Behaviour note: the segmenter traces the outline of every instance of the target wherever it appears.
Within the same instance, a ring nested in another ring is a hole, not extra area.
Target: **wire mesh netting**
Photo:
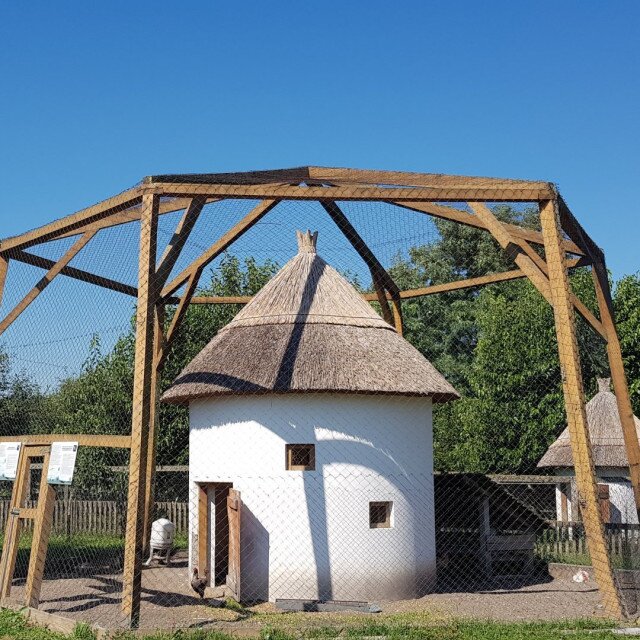
[[[247,220],[265,202],[247,199],[184,201],[160,197],[157,230],[145,227],[144,205],[119,213],[118,224],[94,231],[86,227],[10,252],[1,317],[21,309],[2,335],[0,358],[0,430],[5,442],[23,442],[22,463],[13,472],[7,447],[0,452],[0,510],[6,551],[12,535],[16,542],[15,571],[5,559],[2,566],[7,602],[22,603],[31,594],[40,609],[113,628],[129,625],[127,570],[132,567],[141,581],[141,626],[172,628],[217,622],[232,610],[254,613],[327,606],[395,611],[445,609],[475,616],[509,616],[496,595],[509,593],[518,616],[575,618],[613,610],[619,595],[627,613],[633,614],[640,533],[616,396],[610,391],[606,346],[590,323],[577,315],[576,333],[596,475],[597,504],[604,529],[605,557],[592,558],[587,541],[592,516],[572,457],[553,309],[518,267],[512,246],[503,249],[486,230],[381,201],[337,201],[333,209],[313,200],[281,200]],[[46,480],[51,464],[48,434],[128,436],[136,423],[152,430],[142,446],[79,446],[71,483]],[[537,203],[488,204],[496,219],[535,234],[541,227]],[[597,316],[597,297],[589,267],[573,267],[569,283],[582,306]],[[145,283],[141,233],[153,243],[150,257],[153,275],[171,262],[162,283],[151,277],[151,303],[135,298]],[[138,462],[152,470],[152,491],[129,482]],[[127,517],[133,495],[144,508],[145,492],[152,497],[149,519]],[[135,362],[141,327],[152,328],[143,347],[153,355],[151,366]],[[470,289],[442,285],[503,273]],[[45,566],[42,586],[29,583],[40,552]],[[159,403],[154,415],[141,409],[154,392],[156,368]],[[594,583],[599,567],[609,567],[616,584]],[[530,243],[531,258],[553,264],[538,242]],[[193,227],[174,262],[180,228]],[[50,513],[32,519],[51,490]],[[229,229],[243,230],[232,244],[224,239]],[[51,527],[47,550],[41,544],[48,521]],[[64,260],[60,273],[41,277]],[[149,384],[134,386],[134,372]],[[154,323],[165,338],[153,340]],[[456,211],[476,215],[458,202]],[[89,232],[87,247],[76,244]]]

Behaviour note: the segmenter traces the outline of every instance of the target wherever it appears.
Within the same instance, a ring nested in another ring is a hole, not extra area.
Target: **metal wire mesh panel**
[[[640,535],[624,426],[611,386],[605,324],[587,258],[536,200],[545,199],[544,183],[473,183],[460,198],[441,176],[438,199],[419,182],[410,187],[397,175],[354,186],[353,175],[335,170],[331,178],[256,175],[237,185],[232,177],[154,177],[155,190],[126,199],[108,213],[9,243],[2,310],[0,365],[2,443],[22,442],[18,467],[0,482],[0,516],[3,526],[2,599],[112,628],[130,626],[169,628],[214,624],[237,610],[258,615],[284,609],[381,607],[386,611],[442,609],[501,616],[492,595],[510,593],[523,611],[538,610],[534,617],[635,613],[635,567]],[[79,444],[73,481],[62,485],[47,481],[52,444],[62,438]],[[483,205],[476,194],[500,188],[506,195]],[[0,471],[11,470],[6,452],[0,452]],[[300,197],[300,189],[319,191],[313,199]]]

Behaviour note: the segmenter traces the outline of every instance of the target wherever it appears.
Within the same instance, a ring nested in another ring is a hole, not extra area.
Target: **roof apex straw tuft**
[[[316,254],[317,233],[297,231],[299,251],[209,343],[183,371],[163,396],[164,401],[177,403],[199,398],[223,395],[273,393],[339,393],[429,396],[439,402],[459,398],[458,394],[428,360],[381,318],[348,281]]]

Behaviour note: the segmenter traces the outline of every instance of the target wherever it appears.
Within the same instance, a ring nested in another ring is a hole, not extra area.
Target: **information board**
[[[0,480],[15,480],[16,478],[19,456],[21,448],[21,442],[0,442]]]
[[[70,485],[72,482],[75,468],[78,446],[78,442],[54,442],[51,446],[51,450],[47,476],[47,481],[49,484]]]

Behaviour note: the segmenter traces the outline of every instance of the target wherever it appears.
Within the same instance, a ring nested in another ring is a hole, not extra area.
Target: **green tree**
[[[617,326],[633,407],[636,415],[640,415],[640,272],[632,275],[625,276],[619,280],[614,290],[613,300]]]

